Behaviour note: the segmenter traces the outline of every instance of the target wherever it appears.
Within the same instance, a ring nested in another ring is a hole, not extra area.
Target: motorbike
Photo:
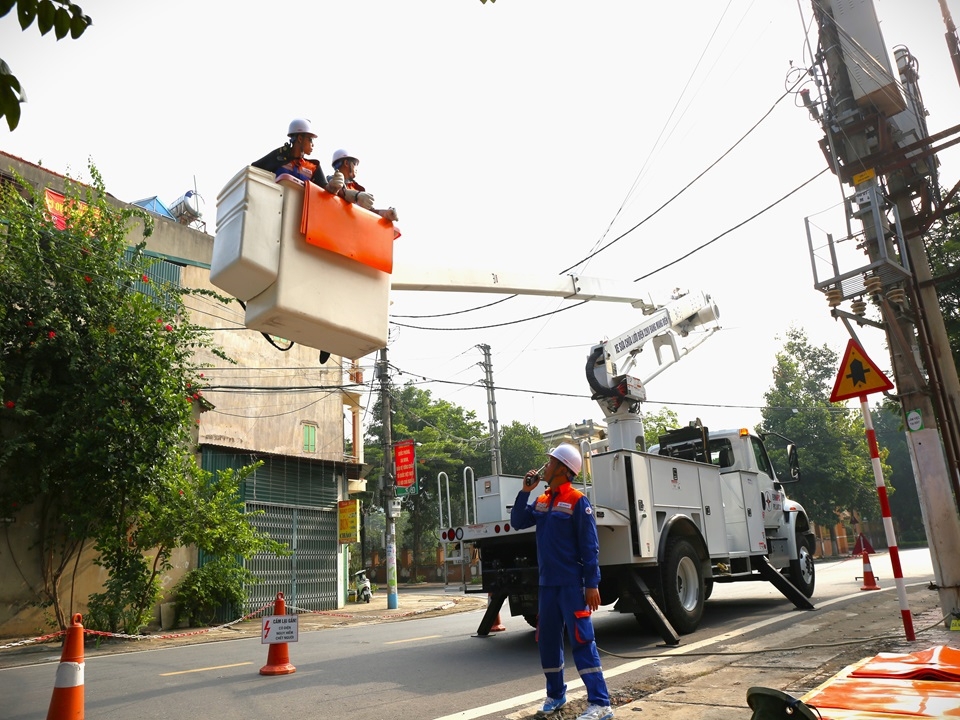
[[[356,601],[369,603],[371,599],[371,581],[367,578],[365,570],[361,570],[354,574],[355,579]]]

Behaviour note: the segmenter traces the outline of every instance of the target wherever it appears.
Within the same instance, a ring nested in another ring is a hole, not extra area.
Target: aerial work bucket
[[[255,168],[250,168],[230,182],[246,186],[245,190],[225,188],[219,198],[233,197],[233,208],[222,208],[218,198],[218,231],[214,245],[214,259],[224,255],[230,262],[211,264],[211,282],[246,302],[246,327],[354,360],[385,346],[393,252],[392,244],[397,234],[391,222],[329,194],[311,183],[303,184],[284,176],[273,185],[279,189],[280,206],[267,201]],[[224,223],[224,250],[218,249],[221,238],[221,214],[232,224]],[[275,254],[270,237],[277,238]],[[243,227],[243,234],[231,228]],[[279,216],[275,231],[273,222]]]

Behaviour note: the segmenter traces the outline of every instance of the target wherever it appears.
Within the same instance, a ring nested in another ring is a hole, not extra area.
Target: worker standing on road
[[[345,199],[377,214],[393,222],[397,222],[398,216],[395,208],[379,209],[374,209],[374,198],[372,194],[368,193],[364,187],[357,182],[356,175],[359,160],[344,149],[339,149],[334,152],[332,159],[332,165],[335,172],[343,175],[345,182],[344,191],[340,194]],[[334,177],[329,175],[328,180]]]
[[[309,120],[297,118],[290,122],[288,129],[288,142],[252,163],[253,166],[276,174],[278,178],[285,174],[304,182],[310,181],[333,194],[341,193],[345,183],[343,175],[336,172],[329,181],[325,176],[318,160],[305,157],[313,152],[314,141],[317,136],[313,130]]]
[[[539,608],[537,636],[542,667],[546,678],[547,697],[541,712],[552,713],[566,704],[566,686],[563,679],[564,655],[563,631],[566,626],[576,666],[587,691],[588,707],[576,720],[609,720],[614,717],[595,642],[591,615],[600,605],[599,541],[593,509],[585,495],[571,486],[571,482],[581,470],[582,456],[573,445],[562,444],[548,452],[549,458],[541,473],[533,469],[524,476],[523,484],[511,511],[511,522],[517,530],[535,525],[539,573]],[[530,493],[543,480],[549,487],[532,505],[528,503]]]

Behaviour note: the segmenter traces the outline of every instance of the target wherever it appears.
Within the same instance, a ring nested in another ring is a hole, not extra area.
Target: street
[[[521,618],[501,617],[508,631],[485,638],[472,637],[482,613],[475,611],[434,618],[337,628],[300,634],[299,642],[289,646],[295,674],[273,677],[259,676],[268,648],[253,638],[86,658],[85,674],[86,716],[106,720],[198,717],[220,720],[292,717],[323,718],[355,716],[398,719],[503,717],[536,704],[544,694],[533,630]],[[798,611],[766,582],[717,586],[707,605],[704,621],[696,633],[682,637],[681,645],[667,656],[658,636],[640,626],[634,617],[602,608],[595,616],[597,639],[611,691],[634,681],[659,663],[684,663],[683,653],[703,652],[735,638],[762,637],[767,647],[778,645],[772,629],[791,628],[781,638],[785,641],[809,620],[854,605],[871,604],[878,595],[860,592],[861,559],[856,558],[817,563],[816,611]],[[0,669],[0,718],[17,720],[40,717],[49,703],[56,665],[49,663]],[[925,549],[900,553],[907,585],[932,581],[929,554]],[[894,587],[888,554],[870,558],[880,586],[885,589]],[[580,685],[569,655],[567,680],[572,695]]]

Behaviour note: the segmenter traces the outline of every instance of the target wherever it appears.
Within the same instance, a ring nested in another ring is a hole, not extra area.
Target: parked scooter
[[[361,570],[355,573],[355,577],[356,601],[369,603],[371,599],[371,581],[367,578],[365,570]]]

